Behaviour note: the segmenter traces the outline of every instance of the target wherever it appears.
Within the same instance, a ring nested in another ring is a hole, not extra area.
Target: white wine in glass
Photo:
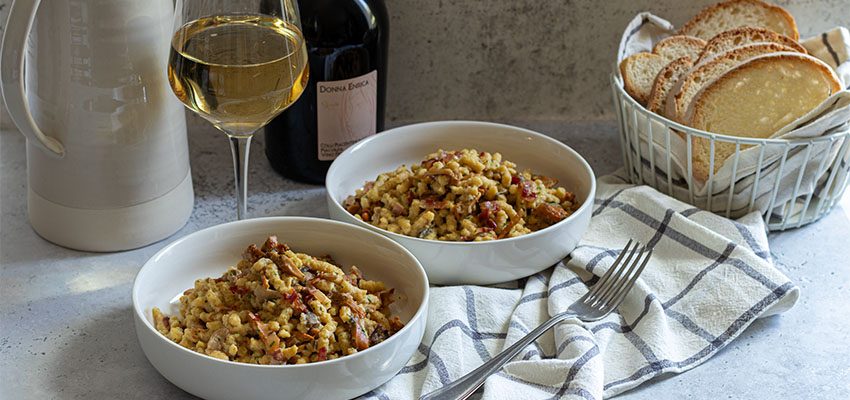
[[[237,189],[238,219],[246,218],[247,166],[249,146],[253,134],[301,96],[308,79],[307,54],[294,0],[268,1],[178,0],[175,21],[175,32],[173,36],[168,68],[168,80],[175,94],[188,108],[208,120],[230,138]]]

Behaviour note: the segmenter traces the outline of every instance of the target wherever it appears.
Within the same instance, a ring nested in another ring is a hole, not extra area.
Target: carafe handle
[[[12,2],[8,20],[2,40],[2,55],[0,65],[0,89],[10,115],[14,123],[30,142],[37,145],[51,155],[58,157],[64,157],[64,146],[55,138],[45,135],[39,128],[31,115],[25,92],[23,70],[26,40],[34,21],[40,0],[17,0]]]

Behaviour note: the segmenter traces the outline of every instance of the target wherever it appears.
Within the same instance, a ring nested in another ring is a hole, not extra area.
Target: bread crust
[[[674,118],[677,122],[685,123],[685,112],[693,94],[708,81],[701,79],[728,63],[735,63],[739,64],[753,57],[768,53],[794,50],[792,48],[775,43],[759,43],[739,47],[713,57],[696,66],[673,87],[668,96],[665,111],[667,115]],[[735,66],[734,65],[719,73],[724,73]],[[696,83],[699,78],[700,82]]]
[[[689,126],[704,130],[700,127],[704,122],[703,108],[701,101],[708,95],[719,89],[721,83],[729,80],[736,79],[736,75],[749,69],[757,68],[761,65],[781,60],[796,59],[803,60],[816,68],[829,78],[830,90],[831,95],[842,90],[841,84],[832,68],[817,58],[804,54],[793,52],[781,52],[761,55],[750,59],[733,68],[708,84],[695,96],[687,112],[686,121]],[[710,143],[707,139],[699,137],[692,137],[692,162],[693,178],[705,182],[711,174],[710,167],[711,158]],[[718,171],[726,160],[734,154],[734,144],[724,143],[715,143],[714,164],[714,174]],[[730,136],[738,136],[733,134],[725,133]]]
[[[628,94],[636,100],[642,105],[646,105],[647,100],[649,93],[649,89],[641,88],[632,72],[632,68],[641,63],[648,65],[654,62],[658,62],[663,58],[659,55],[647,52],[641,52],[632,55],[622,60],[619,66],[621,76],[623,80],[624,88]],[[648,58],[652,60],[643,60]]]
[[[674,35],[663,39],[655,44],[652,52],[665,57],[665,47],[683,46],[692,49],[699,49],[693,52],[687,56],[696,59],[706,44],[705,40],[696,37],[685,35]]]
[[[729,0],[706,7],[679,29],[679,34],[689,35],[693,36],[692,32],[694,28],[705,20],[709,18],[720,10],[739,4],[746,3],[755,6],[765,8],[777,14],[786,20],[793,33],[790,37],[795,41],[799,40],[799,32],[794,18],[788,11],[781,7],[758,0]]]
[[[664,102],[672,85],[682,76],[688,72],[694,65],[691,58],[686,56],[672,61],[659,72],[653,84],[647,104],[647,109],[652,112],[665,116],[664,109]]]
[[[806,49],[796,41],[787,36],[764,28],[744,26],[727,30],[716,35],[707,42],[698,58],[697,64],[716,54],[720,53],[719,49],[725,47],[736,38],[752,39],[747,44],[768,42],[781,44],[789,47],[800,53],[807,54]]]
[[[782,60],[798,59],[817,67],[825,76],[829,77],[830,89],[830,93],[833,94],[842,90],[841,84],[836,74],[829,65],[814,57],[805,54],[801,54],[794,52],[780,52],[753,57],[734,67],[715,80],[709,83],[693,98],[686,114],[686,121],[689,126],[696,126],[701,124],[704,116],[700,114],[701,108],[699,103],[702,97],[714,92],[721,83],[731,79],[735,79],[735,75],[749,69],[757,68],[761,65]]]

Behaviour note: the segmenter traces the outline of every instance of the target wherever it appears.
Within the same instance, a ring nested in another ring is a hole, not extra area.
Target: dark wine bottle
[[[297,101],[265,127],[265,152],[273,168],[283,176],[303,182],[323,183],[329,166],[335,157],[351,144],[383,130],[386,91],[389,20],[383,0],[298,0],[303,32],[307,43],[310,73],[308,86]]]

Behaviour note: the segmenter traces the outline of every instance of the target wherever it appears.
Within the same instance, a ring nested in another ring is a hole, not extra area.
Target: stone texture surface
[[[713,0],[676,1],[672,0],[600,1],[596,0],[492,1],[447,0],[431,1],[406,0],[385,0],[391,15],[391,37],[388,106],[390,120],[428,120],[442,118],[503,119],[518,118],[540,120],[611,118],[612,112],[609,77],[614,65],[614,55],[625,25],[640,11],[649,11],[679,26]],[[797,19],[802,38],[839,25],[850,26],[849,2],[845,0],[783,0],[774,2],[787,8]]]
[[[675,0],[494,0],[480,1],[458,0],[384,0],[391,15],[390,56],[387,116],[389,121],[421,121],[438,119],[537,120],[585,120],[613,118],[608,77],[613,68],[615,50],[626,23],[640,11],[650,11],[679,26],[712,0],[679,1]],[[838,25],[850,26],[849,0],[776,0],[796,17],[803,38]],[[0,0],[0,21],[4,21],[12,0]],[[9,119],[0,110],[0,126]]]
[[[235,219],[230,154],[224,137],[198,118],[190,117],[190,147],[196,202],[190,222],[172,237],[138,250],[111,254],[83,253],[59,247],[40,239],[28,225],[26,214],[26,167],[23,136],[12,130],[0,130],[0,377],[0,399],[114,399],[118,398],[187,399],[194,398],[162,378],[146,360],[136,340],[132,317],[131,287],[136,273],[147,259],[171,241],[202,228]],[[691,398],[733,398],[762,399],[785,398],[830,399],[845,398],[850,391],[850,323],[845,304],[850,291],[850,272],[846,239],[850,234],[850,195],[846,195],[842,204],[823,220],[809,227],[770,236],[771,248],[780,269],[801,286],[803,299],[788,313],[758,321],[727,348],[695,370],[651,382],[619,398],[628,399]],[[327,216],[323,188],[284,180],[273,173],[264,156],[261,136],[252,148],[249,193],[250,216],[277,215]],[[612,121],[582,122],[517,120],[513,123],[545,133],[570,145],[586,157],[598,175],[610,173],[621,165],[616,124]]]

